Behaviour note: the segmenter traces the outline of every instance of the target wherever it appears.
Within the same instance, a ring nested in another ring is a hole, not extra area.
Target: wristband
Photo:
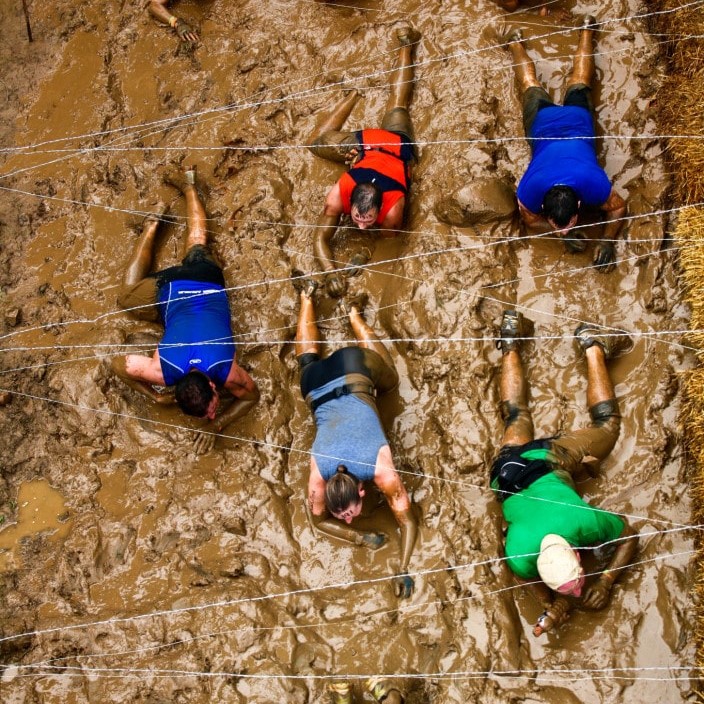
[[[615,575],[612,574],[610,570],[606,569],[602,573],[599,578],[601,579],[605,577],[606,577],[610,587],[614,585],[615,579]]]
[[[178,22],[178,18],[174,15],[172,15],[169,20],[169,25],[173,28],[175,28]]]

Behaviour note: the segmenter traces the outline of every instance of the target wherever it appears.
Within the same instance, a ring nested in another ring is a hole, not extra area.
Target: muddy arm
[[[384,238],[392,238],[397,236],[403,227],[404,223],[404,217],[406,200],[403,196],[389,211],[384,220],[378,233],[379,237]]]
[[[542,216],[534,213],[527,208],[518,200],[518,207],[521,219],[527,230],[534,232],[545,228],[546,222]]]
[[[571,609],[571,604],[567,599],[555,594],[541,581],[528,581],[515,576],[516,583],[526,585],[537,600],[543,606],[544,611],[538,619],[533,628],[533,634],[537,637],[563,624],[569,617],[569,613]]]
[[[337,268],[333,262],[333,254],[330,246],[330,242],[337,229],[340,217],[340,214],[332,213],[327,212],[327,207],[318,220],[317,227],[314,239],[314,256],[324,271],[329,272],[333,271]]]
[[[322,515],[317,516],[313,515],[307,502],[306,507],[306,512],[311,526],[314,530],[327,536],[341,540],[360,546],[365,546],[375,550],[385,544],[387,540],[387,536],[382,533],[370,533],[357,530],[335,519],[330,517],[326,510]]]
[[[587,608],[600,610],[608,603],[612,586],[620,578],[626,566],[630,563],[638,545],[639,536],[627,523],[619,537],[620,542],[609,564],[596,581],[586,590],[582,605]]]
[[[151,15],[158,20],[171,26],[175,31],[181,40],[196,43],[200,40],[196,31],[187,23],[182,19],[171,13],[167,8],[168,0],[150,0],[148,8]]]
[[[328,536],[358,545],[365,545],[373,550],[380,547],[386,542],[387,536],[382,533],[367,533],[356,530],[331,517],[326,508],[324,498],[325,482],[313,457],[311,457],[311,468],[308,485],[308,498],[306,502],[306,512],[312,529]]]
[[[608,199],[601,208],[605,215],[606,222],[603,234],[605,239],[613,241],[617,239],[623,226],[623,218],[626,213],[626,201],[612,189]]]
[[[344,293],[346,285],[340,273],[335,273],[337,266],[333,261],[333,255],[330,242],[335,233],[344,210],[339,184],[337,182],[328,193],[322,213],[318,220],[317,226],[314,238],[314,255],[321,268],[328,273],[326,277],[326,286],[330,294],[334,296],[340,296]]]
[[[213,422],[217,432],[220,432],[231,423],[249,413],[259,400],[260,396],[259,390],[256,384],[249,374],[241,367],[233,362],[232,368],[224,385],[225,389],[235,398],[234,402]]]
[[[412,509],[410,499],[401,479],[393,464],[390,449],[388,445],[380,449],[375,470],[374,482],[384,494],[399,525],[401,534],[400,551],[400,570],[394,582],[394,588],[397,596],[401,598],[407,598],[411,596],[415,585],[413,578],[407,574],[408,567],[417,535],[417,521]]]
[[[612,189],[608,199],[601,208],[605,218],[605,223],[603,231],[603,239],[596,248],[594,263],[603,274],[614,270],[616,257],[615,241],[619,236],[623,223],[622,219],[626,213],[626,202]]]
[[[143,364],[142,360],[148,363],[151,359],[137,355],[129,355],[126,357],[116,357],[112,359],[111,366],[116,375],[126,383],[131,388],[146,396],[155,402],[162,405],[171,405],[175,404],[174,394],[171,392],[161,393],[156,391],[151,384],[153,383],[164,384],[163,376],[159,379],[152,381],[145,378],[141,375],[137,375],[128,371],[128,364],[130,367],[137,366],[141,367]]]

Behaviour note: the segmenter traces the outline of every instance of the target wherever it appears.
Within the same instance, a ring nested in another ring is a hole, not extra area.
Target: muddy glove
[[[189,42],[193,44],[197,44],[199,40],[199,37],[195,30],[185,21],[179,18],[174,27],[176,33],[180,40],[184,42]]]
[[[194,450],[197,455],[202,455],[211,451],[215,444],[216,437],[215,433],[219,432],[219,430],[210,425],[206,425],[202,430],[206,432],[199,432],[195,433],[196,436],[194,442]]]
[[[564,623],[569,617],[570,603],[565,599],[558,597],[549,608],[545,610],[538,619],[533,629],[533,635],[537,637],[556,628]]]
[[[335,272],[326,275],[325,280],[327,292],[334,297],[341,297],[345,292],[347,286],[346,282],[339,273]]]
[[[587,239],[584,232],[576,229],[571,229],[568,234],[563,237],[563,241],[566,249],[569,253],[579,253],[584,252],[587,246]]]
[[[611,588],[613,584],[613,577],[607,572],[599,577],[591,586],[586,589],[582,604],[584,607],[597,610],[604,608],[607,604],[609,600]]]
[[[357,147],[353,147],[345,152],[345,163],[350,167],[356,164],[362,157],[362,155]]]
[[[393,582],[395,595],[399,598],[410,598],[413,592],[415,585],[413,578],[405,572],[395,576]]]
[[[614,241],[607,240],[602,242],[597,246],[596,253],[593,264],[600,269],[598,270],[603,273],[607,273],[615,269],[616,251]]]
[[[363,545],[373,550],[375,550],[383,546],[387,541],[387,535],[384,533],[365,533],[360,536],[362,540],[357,544]]]

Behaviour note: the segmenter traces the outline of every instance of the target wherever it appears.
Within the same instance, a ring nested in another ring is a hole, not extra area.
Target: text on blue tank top
[[[213,284],[187,280],[180,280],[167,283],[159,288],[159,302],[162,306],[162,315],[164,322],[164,334],[158,346],[162,372],[167,385],[174,385],[193,368],[206,374],[216,384],[222,386],[228,377],[235,355],[235,346],[231,328],[229,304],[223,287]]]

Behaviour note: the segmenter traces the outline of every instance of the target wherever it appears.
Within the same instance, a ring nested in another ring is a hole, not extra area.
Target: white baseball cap
[[[583,575],[583,570],[576,551],[563,537],[556,534],[548,534],[541,540],[540,553],[537,562],[537,569],[542,580],[550,589],[555,590],[571,581],[580,579]]]

